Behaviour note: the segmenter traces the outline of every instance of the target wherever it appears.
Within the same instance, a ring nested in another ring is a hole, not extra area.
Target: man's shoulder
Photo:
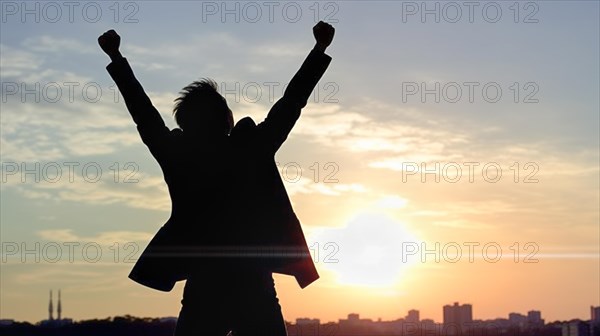
[[[183,130],[179,128],[174,128],[168,132],[168,135],[169,141],[179,141],[181,138],[181,140],[185,139]]]

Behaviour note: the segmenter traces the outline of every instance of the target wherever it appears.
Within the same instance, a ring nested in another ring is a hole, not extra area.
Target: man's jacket
[[[180,129],[169,130],[137,79],[125,58],[114,60],[107,69],[120,91],[142,139],[162,169],[171,199],[171,216],[155,235],[141,255],[128,276],[136,282],[161,291],[170,291],[176,282],[185,279],[191,274],[210,273],[221,265],[261,267],[270,271],[294,276],[302,289],[319,278],[312,259],[299,221],[292,207],[274,159],[275,154],[289,134],[313,90],[331,62],[331,57],[317,50],[312,50],[285,90],[284,94],[270,110],[265,120],[257,125],[248,116],[239,121],[228,136],[214,139],[209,143],[199,135],[187,134]]]

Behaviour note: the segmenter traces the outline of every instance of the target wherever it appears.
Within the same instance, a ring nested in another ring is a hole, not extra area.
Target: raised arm
[[[103,51],[109,56],[112,62],[106,68],[118,87],[125,101],[127,107],[137,127],[143,141],[149,148],[154,156],[158,159],[165,143],[165,139],[170,132],[159,113],[153,105],[143,88],[136,78],[130,66],[127,61],[121,54],[119,50],[120,44],[120,36],[113,30],[109,30],[98,38],[98,42]]]
[[[313,27],[313,33],[316,43],[298,71],[291,80],[286,89],[283,97],[278,100],[269,112],[265,120],[257,126],[260,131],[269,150],[275,153],[286,139],[293,126],[300,115],[301,109],[305,107],[312,92],[331,62],[331,57],[325,53],[326,48],[331,44],[335,31],[331,25],[321,21]]]

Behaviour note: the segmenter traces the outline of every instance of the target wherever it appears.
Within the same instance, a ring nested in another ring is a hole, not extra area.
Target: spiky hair
[[[205,120],[221,120],[229,110],[226,100],[218,91],[218,86],[216,82],[209,78],[204,78],[193,82],[182,89],[179,93],[179,97],[175,99],[175,105],[173,110],[173,114],[177,123],[182,129],[189,125],[192,120],[198,121],[202,118]]]

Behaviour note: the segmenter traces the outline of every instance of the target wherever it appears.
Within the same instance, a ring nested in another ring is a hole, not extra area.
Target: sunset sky
[[[110,61],[97,44],[97,37],[111,28],[121,34],[121,50],[170,129],[176,127],[171,112],[179,90],[194,80],[207,76],[220,83],[236,121],[248,115],[260,123],[313,46],[312,26],[321,19],[336,27],[336,37],[327,52],[333,60],[288,139],[276,155],[286,187],[310,245],[321,279],[302,290],[292,277],[275,275],[276,286],[286,321],[305,316],[331,322],[357,312],[364,318],[391,320],[404,317],[409,309],[419,309],[422,317],[442,322],[442,306],[456,301],[473,305],[474,319],[506,318],[510,312],[540,310],[545,320],[589,319],[589,307],[600,305],[599,1],[487,2],[428,2],[374,1],[308,2],[207,2],[177,1],[29,3],[2,1],[0,33],[1,79],[1,206],[0,317],[35,322],[47,317],[48,290],[62,290],[63,316],[78,320],[129,314],[137,316],[178,316],[184,282],[168,294],[148,289],[126,278],[134,261],[170,213],[170,199],[159,167],[140,139],[130,115],[105,68]]]

